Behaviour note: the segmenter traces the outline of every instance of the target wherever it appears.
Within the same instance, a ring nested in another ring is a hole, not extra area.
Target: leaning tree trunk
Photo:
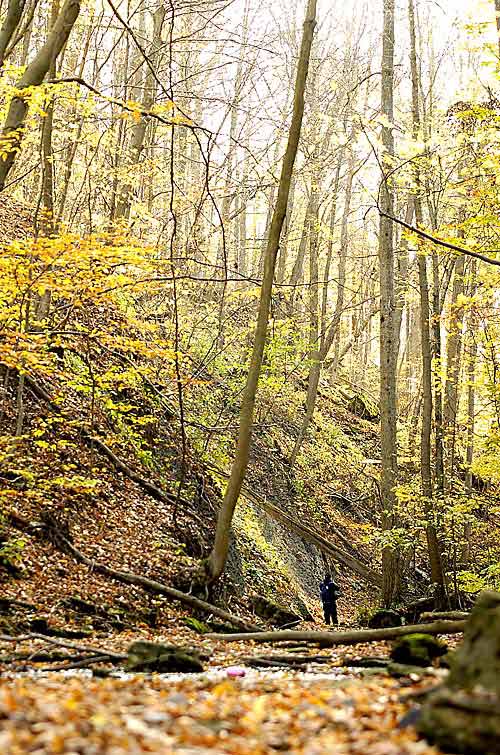
[[[485,592],[480,595],[465,627],[463,642],[455,654],[448,679],[432,693],[423,707],[418,726],[418,731],[447,751],[469,755],[498,755],[500,738],[500,594],[495,592]]]
[[[395,330],[396,318],[395,285],[395,260],[392,216],[394,200],[392,185],[386,175],[391,171],[394,152],[393,122],[394,114],[393,100],[394,92],[394,0],[384,0],[384,14],[381,93],[381,111],[388,123],[382,126],[382,142],[384,150],[382,161],[383,171],[380,198],[379,257],[380,281],[380,402],[382,463],[380,488],[383,504],[382,527],[388,533],[393,529],[397,521],[395,488],[398,470],[396,433],[397,425],[397,409],[396,376],[398,341]],[[400,559],[396,548],[388,543],[384,547],[382,556],[383,574],[383,602],[387,607],[391,604],[399,591],[400,581]]]
[[[66,43],[80,11],[80,0],[66,0],[50,33],[45,43],[28,66],[25,72],[16,84],[16,88],[19,93],[11,101],[0,140],[0,152],[6,156],[0,162],[0,192],[4,189],[6,180],[21,146],[24,126],[29,107],[29,91],[31,87],[38,86],[42,83],[52,64],[56,60]],[[25,89],[27,94],[22,95]]]
[[[252,355],[241,405],[238,437],[235,455],[228,484],[218,517],[214,545],[207,564],[207,577],[210,582],[219,578],[224,569],[229,548],[232,517],[238,500],[248,464],[249,452],[256,395],[267,334],[273,282],[280,237],[287,208],[292,173],[299,142],[304,106],[304,96],[309,64],[310,54],[316,21],[316,0],[308,0],[295,86],[293,113],[280,179],[277,199],[272,220],[266,252],[256,328]]]
[[[0,68],[2,67],[5,60],[7,49],[16,30],[21,20],[26,4],[25,0],[9,0],[7,8],[7,12],[2,26],[0,30]]]

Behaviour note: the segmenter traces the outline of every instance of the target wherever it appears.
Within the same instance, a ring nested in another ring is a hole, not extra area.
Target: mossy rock
[[[368,627],[372,629],[376,629],[396,627],[402,626],[403,623],[401,615],[396,611],[388,609],[379,609],[368,619]]]
[[[418,732],[447,752],[459,753],[461,755],[500,755],[500,709],[498,700],[480,690],[472,694],[468,694],[453,692],[448,689],[439,689],[430,696],[428,701],[422,708],[417,726]]]
[[[205,623],[193,617],[183,617],[183,623],[198,634],[206,634],[210,632],[211,628]]]
[[[463,641],[451,659],[449,675],[443,687],[431,694],[422,709],[418,730],[431,741],[437,743],[441,748],[468,755],[498,755],[500,738],[500,593],[486,591],[480,594],[472,610],[465,627]]]
[[[447,654],[447,646],[431,635],[420,633],[415,633],[403,637],[397,640],[394,644],[390,654],[392,661],[406,665],[424,667],[432,665],[433,660]]]
[[[193,649],[145,641],[136,641],[128,649],[127,671],[169,673],[177,672],[184,673],[194,673],[204,671],[197,651]]]
[[[465,627],[463,641],[451,659],[449,676],[443,686],[430,695],[423,707],[418,725],[419,732],[443,749],[466,755],[498,755],[500,738],[500,593],[484,592],[478,598]]]
[[[302,620],[301,616],[284,607],[277,604],[261,595],[254,595],[251,599],[251,605],[254,612],[259,617],[272,621],[275,625],[283,626],[294,623],[298,623]]]
[[[349,398],[347,406],[350,412],[362,419],[373,422],[378,422],[380,418],[380,413],[377,404],[364,393],[358,393]]]

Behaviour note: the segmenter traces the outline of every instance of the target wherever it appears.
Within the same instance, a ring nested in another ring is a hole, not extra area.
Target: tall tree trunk
[[[329,290],[329,281],[333,259],[334,239],[334,235],[336,220],[341,167],[344,159],[345,149],[344,147],[340,150],[335,171],[333,194],[331,207],[330,209],[329,234],[326,257],[323,276],[323,284],[321,302],[321,330],[320,347],[323,352],[324,343],[327,327],[328,296]]]
[[[292,176],[288,205],[284,225],[283,237],[280,246],[278,264],[277,281],[282,284],[285,280],[286,270],[286,265],[288,257],[289,239],[291,228],[291,222],[293,211],[295,188],[295,178]]]
[[[348,245],[349,241],[348,230],[348,225],[351,203],[353,179],[354,177],[354,154],[351,148],[349,152],[348,166],[346,182],[344,194],[344,206],[341,225],[339,260],[337,280],[337,298],[333,318],[334,326],[325,336],[324,350],[329,350],[333,342],[334,345],[334,355],[332,369],[332,379],[335,380],[339,360],[341,327],[342,315],[344,307]]]
[[[311,188],[306,206],[302,230],[298,251],[294,263],[289,283],[291,287],[295,286],[299,283],[303,276],[304,270],[304,266],[311,227],[311,214],[313,195],[312,189]],[[293,288],[292,290],[292,302],[293,300]]]
[[[432,394],[432,364],[430,320],[429,290],[427,268],[427,258],[425,253],[417,253],[419,280],[421,349],[422,361],[422,422],[420,452],[422,489],[426,519],[426,535],[432,584],[436,584],[439,602],[443,603],[446,593],[446,585],[442,557],[442,548],[438,538],[433,507],[433,492],[431,458],[432,414],[433,403]],[[408,6],[410,33],[410,56],[412,87],[413,138],[418,139],[420,128],[419,81],[417,63],[414,0],[409,0]],[[415,219],[418,227],[423,226],[423,216],[420,193],[421,187],[419,167],[416,162],[415,173],[415,189],[414,199]]]
[[[447,345],[446,376],[444,403],[444,427],[447,440],[447,473],[450,478],[453,474],[455,455],[457,423],[457,418],[459,406],[459,391],[462,343],[462,334],[464,311],[461,301],[464,291],[465,256],[461,255],[457,259],[455,264],[452,294],[450,305],[449,329]]]
[[[476,365],[478,349],[476,334],[476,320],[474,312],[469,312],[467,332],[469,333],[468,344],[467,379],[467,432],[466,455],[466,491],[470,497],[473,490],[473,483],[472,466],[474,455],[475,417],[475,395]],[[464,529],[464,539],[461,556],[462,563],[466,566],[470,563],[472,526],[470,521],[466,521]],[[473,261],[471,268],[471,277],[470,296],[474,295],[476,288],[477,262]]]
[[[54,173],[52,139],[54,114],[54,97],[51,95],[46,108],[46,115],[42,127],[42,177],[41,198],[42,218],[41,227],[44,235],[50,235],[54,229]],[[59,0],[52,0],[51,11],[49,25],[49,35],[53,29],[60,11],[60,7]],[[56,60],[53,56],[48,72],[49,78],[54,79],[56,75]],[[49,304],[47,303],[47,313]]]
[[[19,93],[11,101],[0,139],[0,152],[5,153],[5,159],[0,161],[0,192],[4,189],[7,177],[13,165],[21,146],[24,125],[29,106],[29,99],[27,95],[23,95],[23,90],[27,90],[42,83],[51,65],[58,57],[67,41],[80,10],[80,0],[66,0],[59,14],[56,22],[44,45],[35,56],[17,83],[16,88]]]
[[[432,340],[434,367],[434,379],[433,383],[434,405],[435,440],[435,469],[436,491],[442,501],[444,494],[445,481],[444,464],[444,433],[443,410],[443,385],[441,376],[442,360],[441,317],[442,308],[441,301],[439,255],[433,250],[432,257],[432,267],[433,283],[432,306],[433,336]]]
[[[228,553],[232,520],[247,468],[252,430],[255,401],[266,341],[273,283],[277,255],[282,228],[286,213],[292,174],[300,137],[304,106],[304,96],[309,64],[310,54],[316,21],[316,0],[308,0],[302,40],[295,84],[293,113],[281,173],[276,204],[271,225],[264,265],[264,269],[252,355],[241,405],[238,437],[235,455],[226,492],[218,515],[214,545],[207,564],[207,575],[209,582],[219,578],[224,569]]]
[[[306,401],[306,409],[304,418],[290,458],[290,466],[294,465],[306,433],[313,416],[321,371],[319,321],[319,299],[318,278],[319,274],[318,257],[318,219],[319,205],[318,186],[314,183],[311,188],[312,197],[311,208],[311,235],[309,247],[309,358],[310,363]]]
[[[398,471],[397,448],[397,389],[396,385],[397,351],[395,285],[395,265],[393,223],[387,216],[393,217],[394,198],[392,186],[386,175],[392,168],[394,152],[393,122],[394,118],[393,96],[394,92],[394,0],[384,0],[384,11],[381,91],[381,111],[387,122],[382,128],[381,138],[384,151],[382,159],[383,171],[380,198],[381,213],[379,228],[380,310],[380,399],[382,463],[380,488],[383,505],[382,528],[389,533],[397,524],[397,503],[395,491]],[[400,559],[397,549],[389,544],[383,548],[382,560],[383,572],[383,586],[382,597],[384,605],[390,606],[400,590]]]
[[[142,106],[145,111],[150,110],[155,102],[157,90],[157,83],[153,72],[158,70],[160,53],[162,45],[161,33],[166,11],[162,5],[153,12],[153,27],[151,47],[149,57],[152,67],[146,66],[145,73],[144,94],[142,100]],[[133,127],[130,142],[130,151],[128,162],[130,171],[139,165],[144,147],[146,134],[148,126],[148,119],[142,115]],[[129,219],[134,191],[134,183],[130,177],[126,183],[119,188],[115,215],[115,219]]]
[[[85,120],[83,116],[80,116],[77,130],[66,150],[66,156],[64,162],[64,174],[61,183],[61,190],[56,219],[56,225],[60,223],[63,217],[64,212],[68,195],[75,157],[77,152]],[[89,22],[89,28],[86,35],[78,69],[77,76],[82,79],[93,33],[94,14],[92,12]],[[73,111],[76,115],[76,104]]]

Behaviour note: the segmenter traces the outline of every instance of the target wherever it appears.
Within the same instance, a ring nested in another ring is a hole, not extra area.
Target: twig
[[[53,638],[37,633],[29,633],[24,635],[0,635],[0,641],[17,643],[34,639],[39,639],[48,644],[69,649],[76,650],[82,653],[93,655],[101,655],[105,654],[110,659],[120,661],[128,659],[126,655],[100,648],[95,648]]]
[[[82,668],[86,668],[97,663],[112,662],[116,662],[116,659],[108,655],[92,655],[69,664],[62,664],[55,666],[44,667],[40,670],[44,672],[68,670]],[[126,659],[127,656],[123,657]]]

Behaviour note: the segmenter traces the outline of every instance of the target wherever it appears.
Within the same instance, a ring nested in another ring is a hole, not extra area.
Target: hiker
[[[340,594],[340,587],[331,579],[331,575],[327,574],[323,582],[320,583],[320,591],[324,614],[325,623],[328,624],[338,625],[337,604],[337,599]]]

